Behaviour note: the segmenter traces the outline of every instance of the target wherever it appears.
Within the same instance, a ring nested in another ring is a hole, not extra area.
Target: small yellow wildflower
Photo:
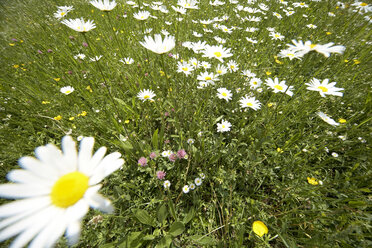
[[[42,101],[42,104],[49,104],[51,102],[47,101]]]
[[[261,237],[263,236],[263,235],[268,233],[268,229],[266,225],[261,221],[254,221],[252,227],[254,233]]]
[[[350,61],[346,59],[345,58],[344,62],[347,63]]]
[[[268,76],[272,74],[269,70],[268,72],[267,70],[266,75],[268,75]]]
[[[131,121],[128,120],[125,120],[124,123],[127,124]]]
[[[53,118],[53,119],[58,121],[62,119],[62,117],[63,116],[59,115]]]
[[[13,65],[13,67],[17,69],[18,67],[19,69],[19,65]]]
[[[275,60],[276,63],[280,64],[284,64],[285,63],[278,60],[278,56],[274,56]]]
[[[88,91],[92,93],[92,90],[90,85],[89,84],[86,88]]]
[[[361,62],[357,59],[352,60],[354,61],[354,64],[360,64]]]
[[[337,121],[342,124],[347,122],[346,119],[341,118]]]
[[[165,73],[162,71],[159,72],[161,76],[165,76]]]
[[[101,40],[99,37],[95,39],[98,41]]]
[[[327,35],[331,35],[333,33],[329,32],[326,32]]]
[[[71,121],[75,119],[75,117],[70,117],[69,120]]]
[[[87,114],[87,112],[86,111],[82,111],[81,116],[86,116]]]
[[[318,180],[313,177],[309,178],[311,177],[307,177],[307,180],[309,184],[314,185],[318,185],[319,184]]]
[[[13,43],[9,43],[10,46],[15,46],[15,44]]]
[[[54,78],[55,81],[58,82],[60,81],[60,78]]]
[[[279,153],[283,153],[284,152],[281,148],[277,148],[277,152]]]

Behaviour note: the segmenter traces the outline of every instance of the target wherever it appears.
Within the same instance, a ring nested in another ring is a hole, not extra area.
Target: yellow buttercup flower
[[[266,225],[261,221],[254,221],[254,222],[252,226],[253,232],[259,236],[262,237],[263,235],[268,233],[268,229]]]
[[[62,117],[63,116],[59,115],[53,118],[53,119],[58,121],[59,120],[63,119],[62,118]]]
[[[318,185],[319,184],[318,180],[313,177],[309,178],[311,177],[307,177],[307,180],[309,184],[314,185]]]
[[[346,119],[341,118],[338,120],[340,121],[338,122],[342,124],[347,122]]]
[[[60,81],[60,78],[54,78],[55,81],[58,82]]]
[[[268,71],[267,70],[266,75],[271,75],[272,73]]]

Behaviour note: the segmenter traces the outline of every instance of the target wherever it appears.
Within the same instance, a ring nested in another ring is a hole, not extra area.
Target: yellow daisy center
[[[183,67],[182,70],[184,71],[188,71],[188,68],[187,67]]]
[[[306,4],[302,3],[300,3],[301,6],[302,4],[302,6]]]
[[[212,78],[208,76],[209,77],[205,77],[205,80],[211,80]]]
[[[64,93],[69,94],[72,92],[69,90],[68,90]]]
[[[363,2],[363,3],[360,4],[360,6],[367,6],[368,4]]]
[[[60,15],[63,16],[67,13],[64,12],[61,12]]]
[[[311,44],[310,47],[311,49],[315,48],[316,44]]]
[[[255,81],[252,83],[255,85],[259,84]]]
[[[252,103],[248,102],[246,105],[250,107],[254,106],[253,105]]]
[[[147,99],[151,98],[150,97],[149,95],[146,95],[142,98]]]
[[[275,85],[274,88],[279,90],[282,91],[283,89],[283,87],[279,85]]]
[[[328,89],[326,87],[322,86],[318,86],[318,89],[322,90],[324,92],[328,92]]]
[[[227,95],[228,94],[224,92],[223,91],[222,96],[226,97]]]
[[[78,172],[71,172],[59,178],[54,185],[50,194],[52,204],[58,207],[65,208],[73,205],[83,197],[85,193],[89,186],[88,181],[89,183],[89,177],[88,177],[82,173]]]
[[[223,125],[222,124],[222,128],[225,128],[227,126]]]
[[[222,55],[220,52],[216,52],[213,54],[217,57],[221,57]]]

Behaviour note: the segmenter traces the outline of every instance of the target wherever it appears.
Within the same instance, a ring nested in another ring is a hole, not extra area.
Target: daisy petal
[[[68,244],[71,246],[77,243],[79,240],[80,235],[81,231],[81,226],[80,221],[75,221],[77,222],[70,223],[67,228],[66,232],[66,236],[68,239]]]
[[[115,210],[114,209],[111,204],[111,201],[103,197],[99,194],[97,193],[90,197],[88,200],[89,205],[93,208],[95,208],[107,213],[111,213]]]
[[[0,197],[12,199],[23,198],[39,196],[45,195],[50,193],[50,188],[42,185],[32,184],[3,184],[1,185],[0,186]]]
[[[50,199],[49,195],[44,197],[33,198],[27,199],[19,200],[0,206],[0,218],[2,218],[14,215],[19,214],[26,211],[35,211],[43,208],[49,205],[50,203]],[[1,224],[4,220],[3,219],[0,223],[0,228],[2,228]]]

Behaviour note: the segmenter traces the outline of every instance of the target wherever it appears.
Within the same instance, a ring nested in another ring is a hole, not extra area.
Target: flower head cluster
[[[319,44],[314,44],[310,41],[306,41],[304,44],[302,40],[301,40],[297,42],[296,40],[292,40],[293,44],[287,44],[288,48],[280,51],[279,55],[280,57],[299,58],[303,57],[306,54],[311,51],[315,51],[322,54],[326,57],[329,57],[331,53],[336,53],[341,54],[345,51],[345,47],[341,45],[332,46],[335,44],[332,42],[323,45]]]
[[[69,12],[73,10],[73,6],[59,6],[57,11],[54,13],[54,17],[58,19],[60,19],[66,16]]]

